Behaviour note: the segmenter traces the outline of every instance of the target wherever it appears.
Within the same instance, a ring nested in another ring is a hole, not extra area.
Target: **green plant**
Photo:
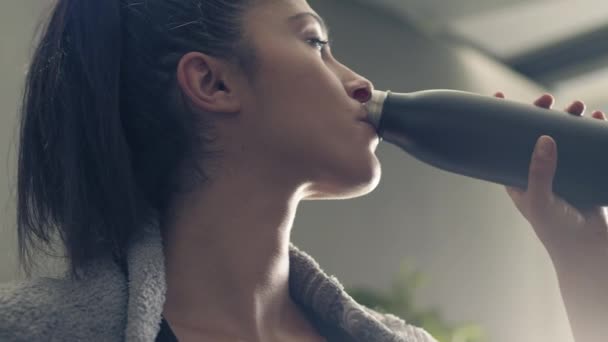
[[[414,292],[423,286],[427,280],[423,273],[410,267],[404,260],[399,271],[393,279],[392,286],[388,293],[355,287],[346,290],[358,303],[383,313],[391,313],[403,319],[410,324],[423,328],[440,342],[481,342],[486,339],[481,328],[475,324],[470,324],[453,325],[446,322],[441,316],[437,309],[424,310],[416,307],[414,300]]]

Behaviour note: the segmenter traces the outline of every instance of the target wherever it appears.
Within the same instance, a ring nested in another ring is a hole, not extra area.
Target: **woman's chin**
[[[304,199],[312,199],[319,200],[324,199],[328,200],[339,199],[349,199],[363,196],[372,192],[379,184],[381,177],[381,165],[374,154],[371,161],[370,159],[364,167],[352,167],[343,172],[339,173],[330,180],[313,185],[311,189],[311,194]]]

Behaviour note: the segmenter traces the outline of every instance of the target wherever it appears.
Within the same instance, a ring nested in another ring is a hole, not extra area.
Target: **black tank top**
[[[331,329],[326,328],[328,327],[322,327],[319,322],[315,320],[315,325],[319,328],[321,328],[322,335],[330,342],[347,342],[352,341],[352,337],[345,333],[345,331],[339,328]],[[174,334],[165,318],[161,314],[161,323],[160,330],[154,342],[178,342],[177,338]]]
[[[162,320],[161,321],[160,331],[155,340],[155,342],[178,342],[178,341],[165,318],[161,315]]]

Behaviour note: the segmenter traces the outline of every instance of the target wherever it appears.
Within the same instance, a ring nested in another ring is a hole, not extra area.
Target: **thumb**
[[[529,172],[528,183],[528,187],[527,192],[532,205],[535,207],[544,206],[550,203],[553,198],[553,179],[555,175],[557,164],[557,147],[555,142],[550,136],[541,136],[538,140],[532,158]]]

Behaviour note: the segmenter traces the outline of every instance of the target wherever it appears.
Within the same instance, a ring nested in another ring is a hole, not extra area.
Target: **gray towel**
[[[131,244],[128,254],[128,277],[123,273],[118,265],[110,260],[101,260],[89,263],[82,281],[75,281],[66,277],[59,279],[46,277],[4,284],[0,288],[0,341],[14,342],[62,341],[108,341],[153,342],[159,331],[166,287],[161,237],[158,228],[152,226],[144,230]],[[335,277],[327,275],[312,257],[290,244],[290,292],[293,299],[307,312],[314,317],[316,324],[323,327],[328,336],[342,336],[334,339],[343,342],[366,342],[370,341],[387,342],[436,342],[428,333],[421,329],[410,325],[394,315],[378,313],[357,303],[345,292],[343,287]]]

